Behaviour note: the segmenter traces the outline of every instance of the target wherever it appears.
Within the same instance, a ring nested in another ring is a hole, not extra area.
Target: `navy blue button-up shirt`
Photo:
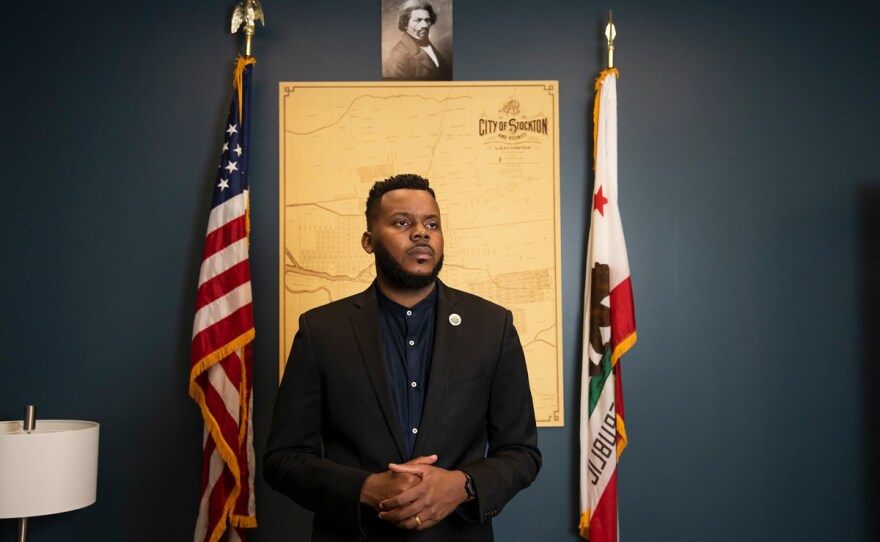
[[[426,298],[409,309],[386,298],[376,286],[379,300],[380,329],[385,357],[389,372],[392,396],[406,447],[407,460],[411,459],[419,429],[432,353],[435,326],[437,291],[436,287]]]

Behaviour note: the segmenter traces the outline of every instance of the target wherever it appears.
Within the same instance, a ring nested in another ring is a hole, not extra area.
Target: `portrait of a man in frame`
[[[432,80],[437,81],[452,80],[452,0],[382,0],[382,80]]]

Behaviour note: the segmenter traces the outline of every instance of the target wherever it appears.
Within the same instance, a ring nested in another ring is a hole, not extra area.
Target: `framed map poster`
[[[491,82],[279,83],[279,232],[280,272],[279,307],[280,375],[284,368],[302,312],[367,289],[374,277],[373,257],[363,251],[359,242],[366,225],[364,211],[366,197],[373,183],[399,173],[414,173],[428,178],[436,192],[444,224],[445,260],[440,277],[447,285],[476,294],[511,309],[525,353],[538,426],[563,426],[563,398],[559,190],[558,81],[552,81]]]

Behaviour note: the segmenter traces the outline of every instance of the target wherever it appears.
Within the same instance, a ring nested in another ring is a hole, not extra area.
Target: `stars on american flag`
[[[243,179],[245,163],[245,149],[241,146],[243,134],[240,124],[232,123],[230,118],[222,147],[221,157],[215,182],[215,189],[218,197],[226,198],[238,193]]]

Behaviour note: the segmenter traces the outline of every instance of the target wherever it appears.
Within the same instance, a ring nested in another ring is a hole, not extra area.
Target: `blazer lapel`
[[[438,72],[440,68],[436,65],[434,63],[430,56],[421,48],[411,36],[406,35],[403,39],[407,49],[412,58],[420,64],[429,74]],[[438,62],[442,68],[443,62],[436,47],[431,46],[435,54],[438,58]]]
[[[405,457],[405,448],[390,389],[390,380],[385,360],[382,351],[379,326],[378,309],[378,302],[374,285],[354,299],[355,309],[350,316],[350,320],[360,353],[387,425],[394,439],[402,461]]]
[[[428,54],[428,53],[423,50],[419,48],[416,58],[423,67],[431,73],[438,71],[438,66],[434,64],[434,62]],[[435,55],[437,54],[435,48]],[[439,63],[439,57],[438,60]]]
[[[431,434],[436,412],[441,409],[449,372],[455,358],[460,340],[460,326],[451,324],[450,318],[455,312],[456,294],[438,280],[437,284],[439,289],[437,303],[434,342],[426,398],[423,408],[420,426],[420,434]],[[423,455],[422,450],[425,440],[417,437],[414,452],[415,457]]]

